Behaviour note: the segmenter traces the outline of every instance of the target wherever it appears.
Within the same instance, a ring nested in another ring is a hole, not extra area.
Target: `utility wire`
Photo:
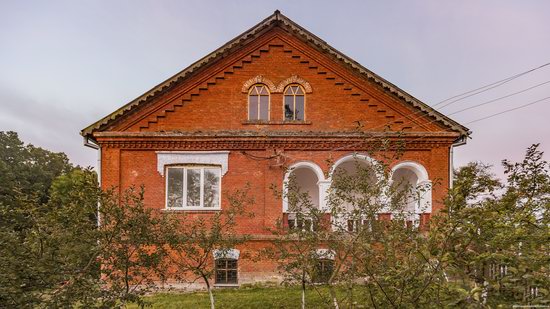
[[[540,102],[550,99],[550,96],[534,101],[530,102],[520,106],[502,111],[471,121],[466,123],[466,125],[477,122],[485,120],[499,115],[510,112],[533,105]],[[331,149],[331,151],[343,150],[348,148],[357,146],[378,139],[378,138],[373,136],[368,138],[349,145],[347,145]],[[406,144],[426,138],[429,136],[422,136],[411,140],[405,140]],[[548,81],[538,85],[525,89],[517,93],[524,92],[535,87],[548,83],[550,83],[550,81]],[[498,98],[497,99],[486,102],[478,104],[480,106],[486,104],[501,98]],[[425,124],[430,124],[440,120],[434,119]],[[507,97],[514,95],[515,94],[511,94],[503,97],[502,98]],[[454,113],[461,112],[459,111]]]
[[[517,107],[509,109],[496,113],[477,119],[466,123],[467,124],[469,124],[477,122],[491,118],[499,115],[513,111],[530,106],[543,101],[550,99],[550,95],[549,97],[545,97],[545,98],[530,102],[523,105],[521,105]]]
[[[549,62],[530,69],[516,74],[506,78],[489,84],[454,96],[450,97],[431,106],[433,108],[450,100],[454,100],[436,109],[437,110],[455,103],[459,101],[478,94],[500,86],[513,80],[530,73],[543,68],[550,65],[550,62]],[[417,120],[423,118],[423,114],[417,117],[411,118],[410,117],[420,114],[425,112],[423,110],[419,110],[412,113],[393,120],[392,122],[399,120],[405,120],[405,123],[412,123]],[[369,130],[374,130],[378,129],[383,128],[391,124],[390,122],[385,123],[385,124],[369,128]],[[464,95],[468,95],[465,97],[459,98]]]
[[[509,94],[498,98],[494,99],[481,103],[462,109],[448,114],[448,116],[460,113],[468,110],[486,105],[503,99],[511,97],[518,94],[526,92],[530,90],[544,85],[550,83],[550,79],[549,81],[544,82],[528,88]]]
[[[550,62],[549,62],[523,72],[511,76],[506,78],[483,86],[448,98],[433,105],[432,108],[452,100],[452,101],[438,108],[438,110],[459,101],[486,91],[493,89],[520,77],[550,65]],[[549,81],[536,85],[502,97],[485,102],[454,112],[448,115],[456,114],[471,109],[522,93],[545,84],[550,83]],[[466,123],[469,124],[477,122],[519,109],[532,105],[545,100],[550,99],[550,96],[542,99],[535,101],[510,109],[483,117]],[[375,137],[371,137],[365,140],[349,145],[334,148],[329,151],[334,151],[341,150],[371,141],[376,139]],[[397,120],[393,120],[382,125],[369,128],[371,131],[375,129],[386,127]],[[407,119],[409,123],[411,123],[423,117],[422,116],[411,119]],[[406,141],[408,143],[422,139],[428,136],[423,136],[412,140]],[[412,116],[424,112],[420,110],[406,116]],[[440,120],[434,119],[425,124],[430,124]],[[408,118],[406,117],[401,117],[401,119]]]
[[[435,107],[448,101],[454,100],[444,105],[437,109],[440,109],[456,102],[472,96],[495,88],[509,82],[522,76],[530,73],[550,65],[550,62],[548,62],[539,66],[517,74],[481,87],[472,90],[450,97],[435,104],[431,107]],[[452,100],[456,98],[460,98],[461,99]]]

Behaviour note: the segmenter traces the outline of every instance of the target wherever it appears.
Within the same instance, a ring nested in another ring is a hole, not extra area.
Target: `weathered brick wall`
[[[392,130],[422,133],[445,132],[450,133],[432,143],[424,143],[434,137],[410,138],[401,160],[412,160],[424,166],[435,185],[432,196],[434,212],[440,209],[449,181],[449,147],[458,134],[451,132],[427,118],[420,118],[416,111],[388,92],[348,70],[323,53],[308,46],[303,42],[279,30],[273,30],[206,69],[162,95],[140,111],[129,116],[106,131],[115,132],[181,132],[256,131],[258,136],[250,137],[251,142],[269,131],[295,132],[298,137],[301,131],[316,132],[354,132],[360,123],[359,131],[382,131],[389,123]],[[282,218],[282,201],[269,189],[272,184],[281,187],[286,167],[298,161],[312,161],[326,172],[330,169],[326,160],[335,161],[355,150],[368,154],[370,150],[353,147],[341,149],[327,149],[320,140],[318,149],[275,148],[251,149],[237,146],[246,144],[246,139],[230,148],[228,173],[222,178],[222,208],[227,207],[227,195],[250,184],[250,193],[256,201],[250,210],[256,217],[241,220],[237,228],[239,232],[261,237],[269,234],[267,228],[274,227],[276,220]],[[104,188],[115,186],[123,189],[133,185],[145,185],[145,203],[152,208],[165,209],[165,179],[157,171],[156,150],[204,150],[204,146],[177,148],[156,147],[154,143],[145,144],[146,136],[138,142],[129,138],[127,144],[111,145],[108,138],[95,136],[102,147],[102,184]],[[283,93],[271,93],[270,124],[247,124],[248,102],[247,93],[242,92],[243,84],[259,74],[276,84],[296,74],[312,86],[312,92],[306,95],[306,122],[299,124],[283,124]],[[274,262],[242,260],[239,264],[241,282],[250,282],[260,278],[265,280],[276,279]],[[266,241],[254,240],[241,247],[242,252],[253,255],[267,245]],[[241,151],[267,158],[277,152],[283,156],[267,160],[253,160]],[[194,212],[199,216],[210,216],[209,212]]]

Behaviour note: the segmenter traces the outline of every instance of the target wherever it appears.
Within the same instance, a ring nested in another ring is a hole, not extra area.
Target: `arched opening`
[[[309,162],[298,162],[289,168],[285,176],[283,187],[283,207],[284,217],[289,228],[302,228],[311,229],[314,225],[311,217],[311,213],[323,211],[324,191],[324,186],[325,182],[323,173],[320,167],[313,163]]]
[[[418,178],[415,172],[410,169],[405,167],[401,167],[394,171],[392,175],[392,183],[395,187],[396,195],[401,195],[402,197],[403,210],[408,213],[414,213],[417,208],[418,198],[417,194]]]
[[[293,185],[296,186],[291,190],[298,190],[303,193],[307,193],[313,206],[318,209],[322,209],[324,196],[323,192],[323,184],[326,183],[322,169],[314,163],[306,161],[302,161],[294,164],[289,167],[283,181],[283,212],[290,212],[288,199],[289,193],[289,185]],[[291,181],[295,183],[291,184]]]
[[[403,212],[407,223],[416,226],[420,224],[421,217],[425,214],[430,214],[432,210],[432,187],[426,169],[419,163],[411,161],[405,161],[395,165],[392,169],[392,182],[399,195],[399,190],[403,195]]]
[[[333,215],[332,219],[333,229],[338,230],[346,230],[349,232],[354,232],[364,228],[370,228],[373,220],[377,220],[377,214],[382,211],[385,204],[383,185],[379,181],[382,176],[379,170],[380,167],[376,161],[365,155],[356,154],[346,156],[335,162],[330,174],[331,190],[331,196],[329,200],[331,211]]]
[[[319,209],[319,189],[318,184],[319,180],[317,176],[314,171],[305,167],[301,167],[296,169],[291,172],[291,178],[293,178],[296,183],[296,186],[300,194],[307,194],[312,205],[315,209]]]

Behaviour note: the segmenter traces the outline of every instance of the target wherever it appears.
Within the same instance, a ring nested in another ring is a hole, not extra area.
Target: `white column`
[[[331,211],[328,209],[327,202],[330,187],[331,183],[329,180],[320,180],[322,181],[318,181],[319,195],[319,207],[321,211],[327,212]]]
[[[420,197],[419,201],[415,206],[415,213],[431,213],[432,211],[432,182],[429,180],[424,180],[419,183],[417,187],[419,191]]]

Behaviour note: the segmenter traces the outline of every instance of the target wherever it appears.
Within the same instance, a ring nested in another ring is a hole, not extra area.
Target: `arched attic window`
[[[251,121],[269,121],[269,115],[270,95],[269,91],[266,85],[262,84],[257,84],[252,86],[249,90],[248,103],[249,106],[248,111],[248,119]]]
[[[301,121],[305,120],[305,92],[301,85],[295,84],[291,84],[285,88],[284,95],[284,113],[286,121]]]

